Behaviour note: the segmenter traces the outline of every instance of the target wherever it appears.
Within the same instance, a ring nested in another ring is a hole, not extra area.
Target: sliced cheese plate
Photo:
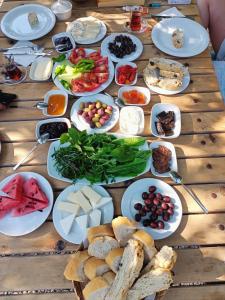
[[[114,214],[114,209],[112,199],[109,193],[102,186],[96,185],[88,186],[84,184],[77,183],[69,186],[60,193],[56,200],[53,210],[53,222],[56,229],[60,236],[69,242],[76,244],[80,244],[82,242],[86,239],[87,228],[90,227],[100,225],[96,223],[100,222],[100,224],[110,223],[112,221]],[[81,189],[84,192],[87,198],[84,200],[84,193],[81,193]],[[82,208],[77,204],[79,201],[83,208]],[[102,196],[98,199],[98,195]],[[90,198],[93,201],[89,201]],[[77,205],[79,207],[77,210]],[[92,188],[93,192],[91,190]]]

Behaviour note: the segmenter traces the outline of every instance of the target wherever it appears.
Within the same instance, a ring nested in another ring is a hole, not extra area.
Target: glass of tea
[[[4,64],[2,73],[4,76],[4,80],[6,84],[14,84],[22,82],[26,77],[26,69],[19,67],[13,59],[12,57],[7,57],[7,62]]]
[[[130,28],[133,31],[137,31],[137,32],[141,30],[142,24],[142,13],[139,9],[135,9],[131,11]]]

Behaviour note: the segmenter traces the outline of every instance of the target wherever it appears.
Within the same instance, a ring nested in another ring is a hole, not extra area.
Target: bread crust
[[[94,227],[89,228],[87,232],[87,238],[90,244],[92,242],[94,238],[102,236],[107,236],[114,237],[114,232],[113,232],[111,224],[103,224],[105,225],[101,225]]]
[[[110,270],[110,268],[105,261],[106,260],[99,259],[95,257],[92,257],[85,261],[84,266],[84,272],[88,279],[91,280],[96,277],[99,276],[101,276],[106,272]],[[99,271],[100,267],[102,269],[102,272]],[[103,274],[98,274],[99,272]],[[105,272],[103,272],[104,269]]]
[[[115,269],[115,259],[119,259],[119,257],[121,261],[122,257],[122,256],[124,252],[124,248],[114,248],[116,249],[112,249],[108,254],[105,259],[106,262],[109,266],[112,271],[116,273],[118,270],[119,269]]]
[[[85,287],[83,290],[83,293],[85,300],[89,300],[89,297],[90,299],[92,293],[96,292],[96,291],[101,289],[108,288],[109,286],[107,282],[103,277],[99,276],[100,277],[96,277],[90,281],[89,282]]]

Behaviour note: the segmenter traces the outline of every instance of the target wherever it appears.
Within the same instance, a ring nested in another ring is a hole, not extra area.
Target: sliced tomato
[[[125,75],[121,73],[122,74],[118,74],[117,76],[117,80],[119,84],[125,84],[126,82],[126,75]]]
[[[101,57],[101,55],[99,51],[94,51],[96,52],[93,52],[88,55],[87,56],[88,59],[91,59],[95,61],[99,60]]]
[[[75,61],[77,57],[77,54],[76,49],[73,49],[69,57],[69,61],[74,64],[75,64]]]
[[[82,58],[86,57],[86,53],[84,48],[77,48],[76,50],[77,56],[82,57]]]
[[[104,72],[108,72],[108,65],[102,64],[104,65],[101,65],[97,67],[96,66],[93,70],[93,72],[98,73]]]
[[[101,84],[107,81],[109,77],[109,73],[105,72],[107,73],[95,73],[98,79],[98,83]]]
[[[103,65],[107,65],[108,67],[108,57],[101,57],[100,59],[96,61],[95,66],[97,67]]]
[[[73,92],[87,92],[92,91],[96,89],[100,86],[100,84],[95,82],[87,82],[83,79],[82,78],[80,79],[72,80],[71,85],[72,83],[72,88]]]

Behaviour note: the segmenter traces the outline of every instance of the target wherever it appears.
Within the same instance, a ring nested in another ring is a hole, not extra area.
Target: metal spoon
[[[121,108],[125,106],[125,105],[122,99],[121,99],[117,97],[113,97],[106,92],[104,92],[105,95],[110,97],[113,98],[114,101],[117,106],[121,107]]]
[[[208,214],[208,210],[207,209],[202,203],[198,197],[194,194],[192,190],[185,185],[183,183],[183,179],[178,173],[174,171],[170,171],[169,175],[170,175],[171,178],[175,183],[180,184],[184,187],[184,189],[188,192],[201,208],[204,212],[204,213]]]
[[[36,144],[34,146],[22,160],[15,166],[13,168],[14,171],[27,159],[40,144],[42,144],[46,143],[49,138],[49,133],[44,133],[46,134],[41,135],[37,140]]]
[[[42,102],[39,102],[33,106],[37,108],[40,110],[42,110],[48,107],[48,103]]]

